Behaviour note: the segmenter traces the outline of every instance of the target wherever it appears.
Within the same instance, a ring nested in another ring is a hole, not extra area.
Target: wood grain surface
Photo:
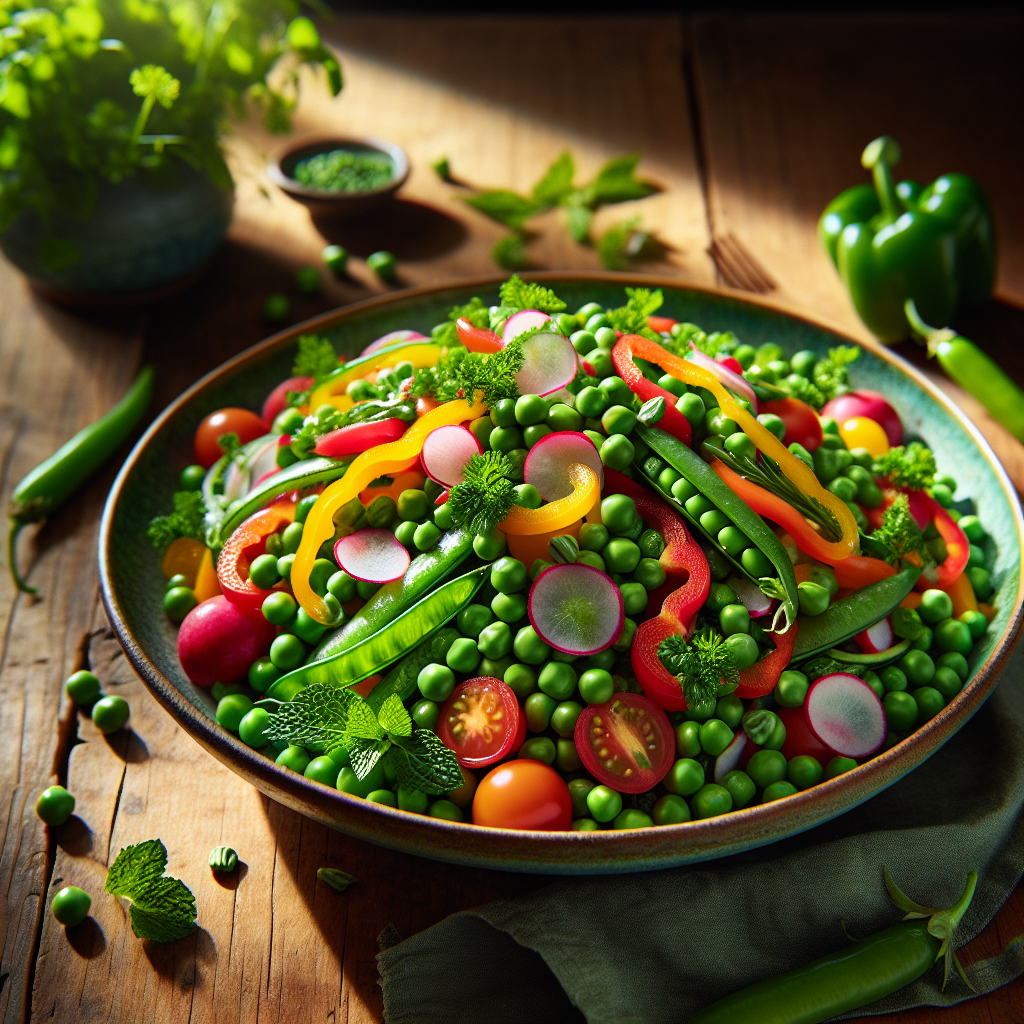
[[[745,17],[570,19],[349,15],[324,26],[342,59],[347,85],[335,102],[308,87],[296,117],[297,135],[375,134],[400,143],[414,169],[394,208],[368,228],[318,219],[268,184],[262,168],[282,141],[247,123],[228,141],[238,198],[232,232],[203,279],[179,295],[141,309],[80,315],[56,309],[35,297],[12,267],[0,261],[0,443],[3,498],[27,471],[119,398],[144,360],[159,370],[154,413],[203,373],[270,332],[260,313],[267,293],[288,293],[294,321],[385,289],[358,259],[385,247],[400,257],[400,287],[492,270],[489,252],[502,231],[462,202],[463,188],[439,181],[429,164],[446,153],[456,176],[474,184],[528,189],[561,150],[572,149],[584,180],[609,156],[641,151],[641,172],[664,189],[651,199],[601,211],[597,229],[636,214],[663,246],[651,271],[766,290],[860,338],[866,336],[813,233],[820,210],[833,195],[862,178],[858,157],[864,143],[884,130],[899,137],[906,157],[900,172],[926,180],[953,168],[976,175],[993,200],[999,232],[999,301],[962,326],[1018,379],[1024,381],[1024,260],[1019,17]],[[380,1021],[382,1012],[374,958],[378,935],[390,924],[404,938],[457,910],[531,891],[545,879],[441,865],[350,840],[269,801],[203,752],[153,701],[127,665],[105,622],[97,597],[96,533],[113,465],[42,529],[26,531],[20,556],[43,600],[17,595],[0,572],[3,648],[0,664],[0,859],[1,1021],[215,1022]],[[123,845],[158,835],[169,847],[170,869],[197,895],[200,930],[191,938],[162,948],[134,939],[120,904],[101,893],[106,867]],[[62,695],[62,680],[87,665],[133,706],[129,730],[105,739]],[[988,996],[946,1011],[922,1009],[895,1015],[900,1024],[1021,1021],[1024,989],[1019,981]],[[538,219],[529,254],[538,267],[598,267],[595,252],[570,242],[557,212]],[[290,282],[297,266],[314,263],[327,241],[343,243],[354,255],[349,279],[327,279],[321,296],[302,296]],[[1020,886],[993,922],[962,954],[966,963],[994,954],[1024,929],[1024,899]],[[1024,448],[929,366],[989,437],[1020,491],[1024,489]],[[49,834],[32,811],[38,791],[58,780],[77,794],[76,816]],[[53,891],[77,883],[95,896],[90,920],[66,931],[45,911]],[[238,849],[242,862],[237,880],[223,885],[206,866],[207,851],[224,842]],[[340,866],[360,881],[341,895],[315,879],[320,866]]]

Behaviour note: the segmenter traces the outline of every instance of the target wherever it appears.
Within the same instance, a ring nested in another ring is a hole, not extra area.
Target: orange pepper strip
[[[771,632],[768,634],[776,645],[776,649],[752,665],[740,671],[740,681],[735,693],[742,699],[749,699],[766,695],[774,689],[790,660],[798,630],[798,621],[784,633]]]
[[[435,344],[421,343],[383,350],[356,360],[334,371],[310,396],[309,409],[314,411],[324,404],[333,404],[341,408],[341,398],[348,398],[345,407],[351,407],[352,401],[344,392],[349,383],[370,373],[406,361],[411,362],[415,369],[436,365],[442,349]]]
[[[962,572],[953,582],[945,586],[940,586],[951,598],[953,605],[953,617],[958,618],[966,611],[979,611],[979,606],[971,584],[966,574]]]
[[[915,610],[920,607],[923,599],[923,592],[915,591],[911,591],[900,603],[900,607]]]
[[[215,568],[212,551],[206,547],[197,573],[194,591],[197,602],[200,603],[222,594]]]
[[[568,477],[573,486],[573,493],[565,497],[536,509],[529,509],[515,505],[506,517],[497,527],[506,534],[519,535],[545,534],[570,526],[589,513],[600,500],[600,484],[596,473],[590,467],[577,463],[568,467]]]
[[[738,475],[719,460],[715,460],[710,466],[735,494],[749,505],[752,510],[776,523],[787,531],[801,551],[834,568],[837,581],[841,588],[856,589],[895,575],[897,571],[881,559],[852,554],[838,559],[831,554],[836,545],[825,540],[801,514],[782,499],[756,484]]]
[[[180,574],[186,577],[187,585],[191,587],[195,586],[197,574],[206,551],[206,546],[200,541],[186,537],[180,537],[171,543],[167,549],[162,564],[162,570],[166,579]]]
[[[311,618],[322,624],[330,624],[330,615],[322,598],[313,591],[309,579],[320,546],[335,535],[334,514],[349,501],[356,497],[376,478],[407,469],[412,458],[420,454],[426,437],[437,427],[457,424],[480,416],[485,408],[482,401],[459,399],[442,405],[413,422],[404,435],[396,441],[377,446],[359,455],[351,464],[343,477],[324,490],[308,514],[301,542],[292,567],[291,582],[295,597]]]
[[[715,395],[723,413],[735,422],[763,453],[769,456],[777,463],[784,474],[801,492],[815,499],[834,514],[841,530],[841,539],[835,543],[820,539],[819,547],[830,556],[832,563],[852,554],[857,544],[858,530],[855,519],[846,504],[821,485],[813,471],[794,455],[768,430],[751,415],[711,372],[690,361],[674,356],[661,345],[637,335],[628,335],[620,339],[613,351],[613,361],[620,346],[633,354],[656,364],[673,376],[691,386],[705,387]]]

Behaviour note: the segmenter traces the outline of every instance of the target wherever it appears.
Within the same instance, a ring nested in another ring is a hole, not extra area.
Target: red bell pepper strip
[[[460,317],[456,322],[456,329],[459,340],[470,352],[491,353],[500,351],[505,347],[502,340],[495,332],[485,328],[477,328],[469,321]]]
[[[314,451],[317,455],[333,458],[338,458],[367,451],[377,445],[398,440],[406,431],[408,424],[399,418],[390,418],[378,421],[351,424],[323,435],[316,443]]]
[[[221,551],[217,563],[217,578],[224,596],[232,603],[244,611],[259,614],[263,601],[270,592],[256,586],[248,576],[249,565],[257,555],[264,552],[267,538],[284,524],[294,521],[296,504],[292,497],[284,497],[277,500],[267,507],[244,520],[228,539]]]
[[[931,510],[921,498],[928,497],[922,491],[907,490],[909,510],[917,525],[922,530],[926,529],[931,520]],[[890,506],[899,492],[894,489],[887,487],[883,492],[883,502],[872,509],[863,508],[863,510],[871,525],[875,529],[879,528],[883,522],[885,510]]]
[[[657,425],[689,447],[692,440],[692,430],[689,422],[676,407],[677,397],[655,383],[645,378],[633,359],[634,350],[638,344],[652,344],[647,340],[635,334],[620,339],[612,350],[612,361],[618,374],[643,403],[655,397],[664,397],[666,404],[665,414]]]
[[[963,572],[969,559],[969,543],[959,524],[950,517],[946,509],[925,492],[908,490],[905,492],[918,500],[929,510],[932,522],[946,546],[947,557],[935,570],[935,580],[939,588],[949,588]]]
[[[660,334],[670,332],[672,327],[678,322],[674,318],[650,315],[647,319],[648,327],[655,332]]]
[[[735,693],[742,699],[750,699],[766,695],[774,689],[782,673],[790,661],[798,629],[798,623],[794,622],[785,633],[768,633],[775,644],[776,649],[752,665],[740,671],[740,681]]]
[[[661,642],[670,635],[689,636],[697,613],[706,600],[710,585],[710,571],[705,554],[689,534],[682,520],[670,507],[618,472],[605,468],[605,493],[621,493],[633,498],[638,512],[644,520],[662,533],[667,544],[659,560],[666,572],[666,586],[671,588],[661,604],[659,614],[641,623],[635,633],[631,648],[631,663],[637,678],[649,698],[664,710],[675,711],[686,710],[687,705],[677,678],[667,671],[657,655]],[[652,613],[656,593],[650,595],[647,612]]]

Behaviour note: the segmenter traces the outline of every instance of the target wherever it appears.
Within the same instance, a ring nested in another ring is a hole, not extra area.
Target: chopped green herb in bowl
[[[394,175],[394,163],[387,154],[369,151],[362,152],[343,149],[335,149],[328,152],[318,153],[297,163],[293,172],[296,180],[307,187],[330,191],[361,192],[373,191],[386,185]]]

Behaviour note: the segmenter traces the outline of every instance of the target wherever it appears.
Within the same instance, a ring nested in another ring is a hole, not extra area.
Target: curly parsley
[[[682,637],[673,635],[665,638],[660,645],[657,653],[662,665],[679,680],[687,705],[691,708],[706,704],[717,699],[722,683],[732,687],[739,682],[739,671],[736,667],[732,654],[724,638],[708,628],[694,635],[689,643]]]
[[[890,564],[898,568],[901,560],[912,554],[921,555],[925,552],[923,534],[910,512],[908,497],[904,494],[899,494],[884,512],[882,525],[874,530],[870,536],[873,546],[880,548],[880,554]]]
[[[934,454],[920,442],[912,442],[906,446],[896,446],[877,459],[874,465],[876,474],[887,479],[893,487],[905,487],[913,489],[922,489],[932,486],[937,470]]]
[[[660,289],[652,290],[644,288],[634,288],[626,287],[625,291],[629,299],[624,306],[607,311],[606,315],[612,327],[626,334],[636,334],[660,342],[661,337],[648,327],[647,318],[658,310],[663,305],[663,294]]]
[[[508,476],[512,468],[509,459],[500,453],[493,451],[472,456],[463,471],[463,483],[454,486],[451,490],[448,503],[453,521],[458,525],[465,525],[475,534],[488,534],[507,516],[515,501],[514,486]]]
[[[526,283],[517,275],[513,275],[510,279],[501,285],[499,292],[500,304],[517,310],[534,309],[550,314],[562,312],[567,308],[567,304],[556,295],[551,289],[536,283]]]
[[[164,549],[177,539],[184,537],[204,541],[204,517],[207,509],[201,491],[179,491],[174,494],[173,499],[174,510],[171,514],[154,517],[147,530],[147,537],[156,549]]]

